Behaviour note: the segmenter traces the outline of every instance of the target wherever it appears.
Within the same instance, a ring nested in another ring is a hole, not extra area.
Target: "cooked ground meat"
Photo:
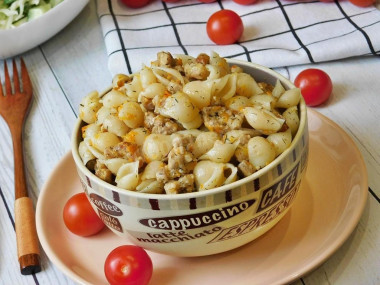
[[[248,144],[249,139],[250,141],[251,136],[248,134],[243,134],[243,135],[239,137],[239,145],[244,145]]]
[[[131,162],[138,161],[139,161],[139,167],[142,167],[143,165],[144,160],[139,147],[137,144],[135,144],[128,142],[123,141],[112,147],[110,147],[106,148],[104,152],[105,156],[107,159],[114,158],[122,158],[126,159]]]
[[[151,98],[142,97],[141,100],[141,105],[146,109],[144,110],[150,111],[154,111],[155,107],[155,105],[153,103]]]
[[[241,113],[236,112],[223,106],[211,106],[209,107],[205,107],[202,109],[202,113],[205,126],[210,130],[218,133],[223,134],[231,130],[240,129],[243,123],[244,115]]]
[[[157,62],[159,66],[166,67],[171,67],[175,65],[175,61],[171,54],[170,53],[161,51],[157,53]]]
[[[159,171],[156,175],[156,179],[160,182],[166,183],[171,180],[179,178],[193,171],[196,164],[196,160],[194,156],[191,151],[195,142],[195,138],[191,135],[177,135],[173,140],[173,146],[172,150],[168,153],[168,164]]]
[[[210,58],[207,54],[203,53],[201,53],[197,56],[196,61],[196,62],[200,63],[204,65],[209,64],[210,62]]]
[[[210,72],[209,72],[204,64],[200,63],[188,63],[184,65],[184,67],[185,75],[192,80],[203,80],[207,79],[208,76]]]
[[[246,177],[252,174],[256,171],[256,169],[249,161],[245,160],[244,160],[238,164],[238,169],[241,174]]]
[[[237,161],[242,162],[249,159],[248,152],[248,150],[247,145],[241,146],[243,145],[239,145],[236,149],[234,155]]]
[[[193,192],[195,189],[195,179],[193,174],[188,174],[182,177],[181,177],[177,180],[173,180],[166,183],[164,187],[166,194],[171,194],[188,193]]]
[[[179,146],[181,147],[173,147],[173,149],[169,152],[168,157],[168,168],[170,172],[172,177],[175,175],[181,175],[185,173],[189,173],[194,167],[194,163],[195,159],[192,153],[188,152],[184,146]]]
[[[258,84],[259,86],[266,94],[271,95],[272,95],[272,93],[274,86],[265,82],[259,82]]]
[[[187,134],[178,134],[176,135],[175,135],[172,141],[174,147],[178,147],[185,146],[188,151],[192,151],[193,146],[195,141],[195,137],[193,135]]]
[[[95,175],[101,179],[109,183],[114,184],[114,177],[111,171],[102,163],[98,160],[97,160],[94,167]]]
[[[181,130],[181,127],[173,120],[169,118],[167,118],[161,115],[156,115],[155,113],[151,112],[147,112],[145,113],[144,122],[144,126],[152,132],[150,133],[158,134],[162,134],[169,135]]]
[[[171,54],[167,52],[159,52],[157,55],[157,59],[156,64],[159,66],[164,67],[168,67],[173,68],[180,72],[180,73],[184,75],[184,72],[182,64],[182,60],[178,58],[173,58]]]

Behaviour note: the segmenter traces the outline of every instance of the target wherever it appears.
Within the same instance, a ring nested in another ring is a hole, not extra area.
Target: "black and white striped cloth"
[[[263,0],[251,5],[240,5],[230,0],[218,0],[217,2],[205,4],[196,0],[181,0],[175,3],[167,3],[156,0],[151,0],[150,4],[142,8],[132,9],[122,4],[120,0],[97,0],[98,13],[108,54],[108,63],[111,74],[124,73],[129,74],[140,70],[143,63],[149,65],[159,51],[168,51],[174,54],[187,54],[195,56],[202,52],[209,54],[214,51],[225,57],[246,60],[270,67],[278,67],[328,61],[359,56],[380,56],[380,11],[373,6],[366,8],[357,7],[346,0],[325,3],[313,0],[299,1],[273,0]],[[216,45],[207,37],[206,24],[211,14],[221,9],[231,9],[241,16],[244,26],[244,32],[238,43],[231,45]]]

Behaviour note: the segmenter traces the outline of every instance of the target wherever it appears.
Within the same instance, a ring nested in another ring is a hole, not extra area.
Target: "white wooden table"
[[[76,19],[57,35],[45,43],[23,55],[31,75],[35,96],[25,129],[25,140],[24,144],[28,185],[32,199],[36,203],[41,188],[58,162],[70,149],[70,138],[81,98],[92,90],[102,90],[111,83],[111,76],[107,68],[107,61],[105,49],[96,13],[95,4],[92,0]],[[340,249],[317,269],[295,282],[296,285],[333,284],[360,284],[371,285],[380,284],[380,126],[380,57],[372,57],[319,64],[317,67],[326,71],[331,77],[334,83],[333,95],[328,104],[315,109],[336,122],[353,138],[361,152],[366,164],[369,178],[369,196],[367,206],[357,227]],[[14,202],[13,177],[13,163],[12,146],[9,131],[4,121],[0,119],[0,236],[0,284],[74,284],[48,260],[42,251],[42,271],[36,275],[22,276],[19,272],[19,267],[16,255],[13,206]],[[311,66],[296,66],[276,70],[293,80],[301,70]],[[1,62],[0,69],[4,70]]]

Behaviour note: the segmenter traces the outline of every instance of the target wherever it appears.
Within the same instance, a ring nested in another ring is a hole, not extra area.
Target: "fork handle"
[[[40,260],[40,255],[38,239],[36,228],[35,217],[32,200],[28,196],[24,169],[24,165],[22,141],[22,125],[14,126],[10,128],[12,136],[14,153],[15,187],[15,224],[17,247],[18,259],[19,261],[21,274],[26,275],[36,273],[41,271]]]
[[[40,255],[37,233],[36,230],[35,217],[32,200],[28,197],[23,197],[15,200],[15,222],[17,245],[18,256],[20,267],[21,272],[23,275],[27,275],[41,271],[39,254]]]

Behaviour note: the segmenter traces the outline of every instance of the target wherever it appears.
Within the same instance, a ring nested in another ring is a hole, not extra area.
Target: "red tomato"
[[[139,8],[147,5],[150,1],[151,0],[121,0],[122,3],[131,8]]]
[[[366,7],[370,6],[374,4],[376,0],[350,0],[348,1],[355,5],[361,7]]]
[[[242,5],[249,5],[257,2],[257,0],[232,0],[236,3]]]
[[[112,285],[146,285],[150,281],[153,270],[153,264],[148,254],[143,248],[132,245],[124,245],[116,248],[108,255],[105,261],[104,268],[105,275],[108,281]]]
[[[207,3],[211,3],[216,1],[218,0],[199,0],[200,2]]]
[[[97,233],[104,228],[104,224],[98,216],[92,207],[84,192],[79,194],[73,195],[65,204],[63,212],[63,216],[64,222],[67,228],[73,233],[80,236],[89,236],[93,235]]]
[[[170,3],[174,3],[179,1],[181,0],[162,0],[163,2]]]
[[[210,39],[214,42],[219,45],[223,45],[235,43],[241,36],[243,32],[244,28],[243,23],[239,15],[233,11],[229,10],[221,10],[211,15],[207,22],[207,33]]]
[[[304,97],[305,101],[308,106],[316,106],[321,104],[327,100],[330,96],[332,91],[332,86],[333,88],[332,82],[328,74],[323,71],[319,69],[315,69],[311,68],[313,69],[308,69],[304,70],[297,75],[294,82],[295,86],[301,89],[302,96]]]

